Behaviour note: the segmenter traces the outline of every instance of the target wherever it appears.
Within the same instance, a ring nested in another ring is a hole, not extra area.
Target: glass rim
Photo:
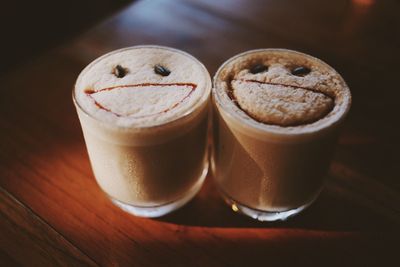
[[[260,134],[266,134],[273,137],[279,137],[283,138],[292,137],[305,137],[329,130],[329,129],[333,128],[344,120],[350,109],[352,100],[350,90],[343,78],[334,68],[320,59],[304,53],[295,50],[280,48],[262,48],[245,51],[234,56],[225,61],[218,69],[213,78],[213,83],[212,94],[213,102],[216,106],[219,112],[224,114],[227,118],[238,123],[238,127],[246,130]],[[300,126],[291,126],[287,127],[264,124],[253,119],[233,103],[233,102],[229,97],[224,88],[219,88],[217,85],[221,72],[231,63],[237,59],[250,54],[259,53],[261,52],[280,52],[291,53],[305,57],[325,66],[334,71],[339,77],[344,86],[343,86],[347,96],[341,104],[336,117],[330,119],[318,126],[312,127],[315,122],[308,124],[304,127]],[[294,129],[299,129],[296,131],[288,131],[287,128]],[[240,116],[241,112],[247,115]],[[229,98],[229,101],[221,98]],[[225,91],[222,93],[218,93],[221,91]]]
[[[192,55],[184,51],[177,49],[165,46],[157,45],[136,45],[134,46],[126,47],[114,50],[100,56],[95,59],[86,66],[79,74],[76,80],[72,89],[72,97],[75,107],[79,109],[86,116],[92,120],[100,124],[110,128],[118,129],[126,131],[131,131],[135,130],[138,131],[155,129],[167,126],[178,123],[188,118],[204,105],[206,105],[207,101],[210,97],[211,93],[212,85],[211,77],[205,65]],[[179,53],[184,55],[190,58],[196,62],[203,69],[205,76],[206,74],[205,92],[194,105],[190,107],[183,113],[178,116],[162,122],[161,123],[153,124],[142,126],[129,125],[125,126],[118,125],[114,123],[99,119],[88,112],[79,104],[76,98],[76,85],[84,72],[88,70],[92,66],[98,62],[106,57],[121,51],[136,49],[140,49],[142,48],[161,49]]]

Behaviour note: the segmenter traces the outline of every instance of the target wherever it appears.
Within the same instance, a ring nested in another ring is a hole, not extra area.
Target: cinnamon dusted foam
[[[216,92],[218,97],[230,111],[247,123],[254,125],[259,128],[278,133],[292,133],[311,132],[325,127],[335,122],[346,112],[347,103],[350,99],[349,89],[339,74],[331,67],[318,59],[298,52],[280,49],[270,49],[266,50],[255,50],[250,53],[241,54],[228,61],[219,72],[218,79],[214,80],[215,87],[223,89]]]

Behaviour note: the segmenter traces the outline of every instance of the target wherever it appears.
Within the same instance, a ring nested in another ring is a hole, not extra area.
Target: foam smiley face
[[[118,116],[143,117],[148,117],[167,112],[176,107],[192,94],[192,92],[196,89],[197,85],[193,83],[173,83],[147,82],[146,83],[124,84],[99,89],[95,91],[89,89],[84,92],[91,97],[97,106],[102,109]],[[113,74],[118,78],[122,78],[130,71],[118,64],[113,70]],[[154,65],[154,73],[161,76],[167,76],[172,72],[168,69],[160,65]]]
[[[326,116],[329,112],[333,110],[335,103],[335,87],[338,79],[325,67],[312,61],[299,56],[279,53],[278,55],[271,54],[265,57],[250,61],[231,78],[229,92],[230,96],[238,106],[241,109],[254,119],[263,123],[281,126],[295,126],[312,123]]]
[[[201,97],[201,92],[197,92],[199,87],[204,87],[204,76],[200,65],[186,54],[171,50],[154,47],[147,47],[135,49],[128,49],[104,56],[90,65],[79,81],[78,85],[87,99],[83,102],[91,103],[91,113],[96,113],[95,108],[101,111],[104,117],[111,115],[122,119],[137,120],[150,120],[155,119],[177,109],[184,111],[194,104]]]

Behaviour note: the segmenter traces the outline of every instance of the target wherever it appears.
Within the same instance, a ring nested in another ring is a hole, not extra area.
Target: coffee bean
[[[262,64],[259,64],[255,65],[250,68],[250,72],[253,74],[255,74],[263,72],[268,70],[268,67]]]
[[[294,75],[299,76],[304,76],[311,72],[311,70],[309,68],[301,66],[297,67],[295,67],[292,71],[291,73]]]
[[[114,75],[119,78],[122,78],[127,74],[128,70],[124,68],[120,65],[118,65],[114,68],[113,73]]]
[[[171,71],[167,69],[167,68],[160,65],[155,65],[154,67],[154,71],[155,73],[160,75],[163,76],[168,76],[171,72]]]

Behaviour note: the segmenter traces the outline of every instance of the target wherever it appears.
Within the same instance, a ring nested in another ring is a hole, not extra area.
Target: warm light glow
[[[232,204],[231,207],[233,211],[238,212],[239,210],[239,209],[236,204]]]
[[[352,0],[352,1],[354,5],[365,6],[372,6],[375,2],[375,0]]]

